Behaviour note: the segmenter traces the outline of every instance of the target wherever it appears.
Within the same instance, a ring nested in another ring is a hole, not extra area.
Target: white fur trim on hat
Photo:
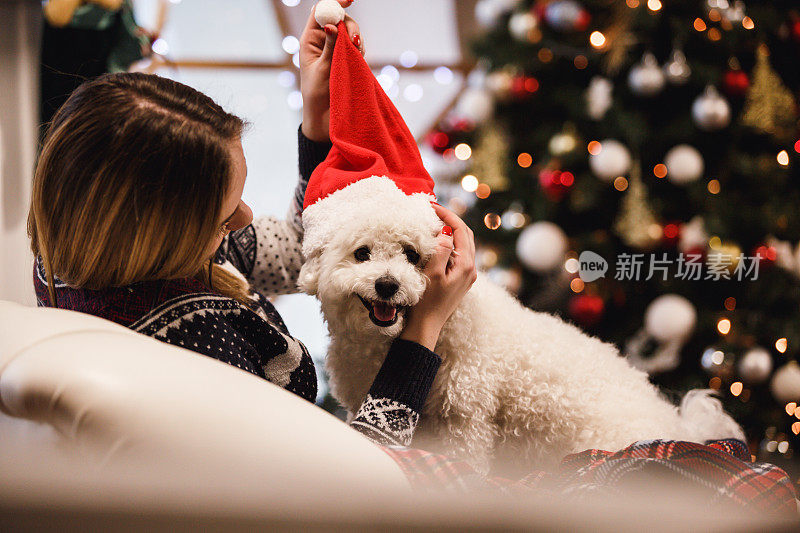
[[[374,176],[361,179],[319,200],[305,209],[302,216],[304,230],[303,253],[306,258],[311,257],[326,244],[337,231],[351,231],[359,222],[376,226],[395,226],[399,223],[416,226],[423,232],[443,225],[429,203],[436,200],[433,195],[421,192],[408,195],[398,187],[392,179],[384,176]]]

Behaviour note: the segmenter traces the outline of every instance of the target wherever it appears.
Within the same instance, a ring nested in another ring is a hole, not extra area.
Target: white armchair
[[[232,531],[268,526],[286,529],[387,528],[461,530],[465,528],[612,531],[673,531],[677,529],[780,529],[788,523],[731,513],[721,517],[691,503],[691,495],[671,493],[666,487],[653,487],[635,501],[580,502],[512,498],[498,494],[414,494],[399,467],[387,454],[336,418],[304,400],[249,373],[207,357],[151,339],[113,323],[92,316],[64,310],[32,308],[0,300],[0,531],[6,525],[43,529],[173,530],[177,526]]]

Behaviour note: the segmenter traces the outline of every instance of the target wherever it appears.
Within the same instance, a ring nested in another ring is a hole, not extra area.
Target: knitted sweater
[[[301,212],[305,187],[312,171],[327,155],[331,144],[312,142],[299,133],[300,178],[287,221],[268,216],[258,218],[250,225],[227,236],[215,255],[215,262],[250,282],[253,304],[249,307],[215,292],[195,278],[146,281],[127,286],[93,290],[71,287],[55,278],[54,285],[58,307],[87,313],[107,319],[159,340],[209,356],[256,375],[313,402],[317,393],[317,379],[313,362],[304,345],[292,336],[268,297],[295,292],[298,273],[302,264],[301,245],[302,235]],[[350,422],[351,426],[379,444],[409,445],[421,410],[441,361],[436,354],[416,343],[399,339],[394,341],[362,406]],[[52,306],[42,264],[37,260],[34,270],[34,283],[39,306]]]

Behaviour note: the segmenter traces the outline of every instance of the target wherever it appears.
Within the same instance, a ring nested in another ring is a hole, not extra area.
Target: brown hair
[[[207,249],[219,228],[222,204],[231,181],[232,164],[227,145],[239,139],[245,124],[240,118],[228,113],[207,96],[183,84],[159,76],[136,73],[106,74],[81,84],[57,112],[46,134],[34,176],[28,230],[34,255],[41,257],[49,288],[50,305],[57,306],[53,281],[55,275],[70,286],[94,289],[123,286],[140,281],[194,277],[221,293],[247,304],[248,286],[207,258]]]

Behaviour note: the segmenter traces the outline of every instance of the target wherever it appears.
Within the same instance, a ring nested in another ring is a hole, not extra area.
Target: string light
[[[742,382],[737,381],[737,382],[732,383],[730,387],[731,394],[734,396],[738,396],[742,393],[743,389],[743,385]]]
[[[777,161],[780,165],[785,167],[788,166],[789,162],[789,156],[787,151],[785,150],[781,150],[777,155]]]
[[[650,237],[655,240],[660,239],[663,235],[663,229],[661,225],[657,223],[653,223],[648,227],[647,232]]]
[[[573,186],[574,182],[574,175],[568,171],[564,171],[559,176],[561,184],[567,187]]]
[[[628,186],[628,181],[625,177],[621,176],[620,176],[616,178],[615,177],[614,184],[615,189],[621,192],[626,190]]]
[[[709,388],[710,388],[714,390],[718,390],[721,388],[721,384],[722,384],[721,378],[718,377],[714,377],[710,379],[709,384]]]
[[[570,284],[570,288],[573,292],[578,293],[579,293],[583,291],[585,287],[585,283],[579,278],[575,278],[571,280]]]
[[[665,237],[669,239],[673,239],[677,237],[679,232],[679,227],[675,224],[671,223],[664,226],[663,232]]]
[[[588,65],[588,59],[583,55],[579,55],[574,58],[574,65],[577,69],[581,70],[586,68]]]
[[[592,46],[596,48],[600,48],[604,46],[606,42],[606,39],[602,32],[598,31],[593,31],[590,36],[590,42]]]
[[[662,7],[660,0],[648,0],[647,5],[647,6],[650,10],[654,12],[659,11]]]
[[[780,453],[785,454],[788,450],[789,446],[789,442],[785,440],[779,443],[777,447],[777,451]]]
[[[626,2],[627,6],[631,8],[635,8],[639,7],[639,0],[626,0]]]
[[[523,152],[518,155],[517,160],[518,165],[523,168],[529,168],[532,164],[533,159],[531,155],[527,152]]]
[[[693,25],[694,29],[698,31],[699,32],[705,31],[707,27],[705,23],[702,19],[698,17],[694,21]]]
[[[742,24],[744,28],[750,30],[754,29],[754,23],[752,19],[748,16],[745,16],[742,21]]]
[[[785,409],[786,413],[789,415],[793,415],[797,407],[797,406],[796,402],[790,402],[786,404]]]
[[[800,434],[800,422],[794,422],[791,427],[792,432],[796,435],[799,434]]]
[[[713,249],[718,249],[721,245],[721,240],[718,236],[714,236],[709,239],[709,246]]]
[[[470,146],[465,143],[460,143],[455,147],[454,151],[456,158],[462,161],[466,161],[470,158],[472,154],[472,150]]]
[[[799,406],[795,409],[794,414],[794,416],[799,419],[800,419],[800,406]]]
[[[656,165],[655,164],[653,171],[654,175],[658,178],[662,178],[666,177],[667,173],[667,169],[666,165],[660,163]]]
[[[298,38],[290,35],[285,37],[282,41],[282,47],[284,51],[288,54],[294,54],[298,52],[300,48],[300,44]]]
[[[716,28],[711,28],[708,32],[708,38],[712,41],[718,41],[720,40],[722,36],[720,30]]]
[[[480,183],[476,189],[475,193],[478,198],[483,199],[487,198],[491,194],[491,190],[490,186],[484,183]]]
[[[574,274],[578,272],[579,268],[579,263],[578,259],[574,258],[569,258],[565,263],[564,269],[568,272]]]
[[[595,140],[594,140],[590,142],[589,142],[587,147],[588,151],[591,155],[597,155],[601,152],[602,146],[601,148],[601,143]],[[800,143],[800,141],[797,142]]]
[[[553,52],[548,48],[541,48],[537,55],[540,61],[544,63],[550,62],[553,58]]]
[[[501,218],[499,214],[493,213],[487,213],[484,218],[484,223],[487,228],[491,230],[495,230],[499,228],[501,223]]]
[[[730,331],[731,327],[731,323],[729,319],[723,318],[718,321],[717,326],[719,333],[723,335],[727,335]]]
[[[727,297],[724,302],[724,306],[726,310],[731,311],[735,310],[736,304],[736,299],[733,297]]]
[[[788,345],[788,343],[787,338],[778,338],[780,339],[776,340],[775,345],[776,350],[780,353],[785,353],[787,349]]]
[[[713,179],[708,182],[707,188],[710,194],[717,194],[719,193],[721,188],[719,180],[715,179]]]
[[[800,153],[800,140],[798,140],[794,145],[794,150],[798,153]]]
[[[461,185],[464,190],[468,192],[475,192],[479,184],[478,179],[473,175],[465,175],[461,181]]]

